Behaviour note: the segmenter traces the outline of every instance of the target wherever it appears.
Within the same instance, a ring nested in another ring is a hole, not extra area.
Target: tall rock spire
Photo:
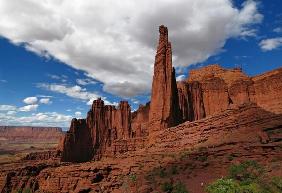
[[[157,48],[157,52],[155,58],[154,69],[154,73],[152,87],[151,102],[150,106],[149,119],[149,124],[150,132],[156,131],[173,126],[177,125],[180,121],[180,113],[178,101],[177,87],[176,82],[175,75],[175,71],[172,65],[172,53],[171,44],[168,40],[168,32],[167,27],[161,25],[159,28],[160,37],[159,35],[159,43]]]

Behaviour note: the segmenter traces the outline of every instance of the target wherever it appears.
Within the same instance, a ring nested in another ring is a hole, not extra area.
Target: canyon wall
[[[282,113],[282,95],[281,91],[282,85],[282,69],[278,69],[252,78],[243,73],[240,68],[230,69],[225,69],[217,64],[214,64],[198,69],[190,71],[187,81],[179,82],[178,83],[179,106],[183,114],[183,121],[192,121],[200,119],[207,116],[213,115],[234,107],[250,103],[254,103],[263,108],[271,112],[278,113]],[[197,100],[193,100],[193,93],[197,95]],[[200,109],[201,113],[197,113],[196,109]]]
[[[42,127],[22,126],[0,126],[0,141],[11,141],[32,142],[42,142],[46,141],[51,142],[58,142],[63,135],[64,135],[61,128],[57,127]]]
[[[282,68],[281,68],[253,77],[252,80],[254,83],[255,100],[258,106],[260,106],[265,109],[271,112],[278,113],[282,113]]]

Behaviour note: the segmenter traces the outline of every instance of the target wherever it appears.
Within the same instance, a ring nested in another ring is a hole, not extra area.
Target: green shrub
[[[170,182],[165,182],[165,183],[161,185],[162,192],[163,191],[167,193],[189,193],[186,189],[185,185],[183,183],[179,182],[178,182],[175,184],[174,184]]]
[[[201,156],[197,157],[197,161],[198,160],[202,162],[208,161],[206,160],[208,159],[207,155],[199,155]]]
[[[159,174],[160,177],[163,178],[167,176],[167,174],[164,168],[161,168]]]
[[[179,182],[177,182],[175,186],[174,184],[173,191],[172,193],[189,193],[186,189],[186,187],[183,183]]]
[[[134,174],[130,174],[129,177],[130,181],[134,183],[136,183],[137,179],[137,176]]]
[[[168,182],[165,182],[165,183],[161,185],[162,192],[163,191],[167,193],[171,193],[173,189],[173,184]]]
[[[234,158],[235,157],[234,154],[229,154],[228,159],[230,161],[232,161]]]
[[[25,188],[23,191],[23,193],[32,193],[32,190],[29,188]]]
[[[240,191],[238,192],[243,193],[269,193],[265,191],[267,190],[264,190],[261,186],[256,183],[252,183],[247,185],[241,185],[240,187]]]
[[[229,178],[219,179],[212,183],[208,185],[206,189],[208,193],[282,193],[282,177],[273,177],[271,181],[264,173],[264,168],[255,161],[246,161],[236,165],[232,165],[229,170]]]
[[[240,193],[239,191],[240,187],[238,183],[235,180],[231,179],[218,179],[213,183],[207,186],[206,191],[209,193]]]
[[[257,163],[258,162],[251,160],[249,160],[237,165],[232,165],[229,170],[229,174],[230,178],[235,179],[239,181],[244,184],[249,184],[259,179],[259,178],[263,176],[264,172],[264,170],[262,166]]]
[[[282,177],[273,177],[272,180],[272,184],[278,189],[282,192]]]
[[[178,171],[177,166],[173,165],[171,168],[171,174],[176,175],[174,174],[178,174]]]

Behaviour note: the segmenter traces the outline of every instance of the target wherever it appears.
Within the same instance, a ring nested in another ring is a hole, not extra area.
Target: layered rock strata
[[[46,141],[51,142],[55,142],[57,143],[64,134],[61,128],[57,127],[42,127],[22,126],[0,126],[0,140],[12,142],[12,141],[17,142],[15,141],[22,142],[42,142]]]
[[[182,114],[183,121],[192,121],[213,115],[235,106],[241,106],[250,103],[254,103],[271,112],[278,113],[282,112],[281,96],[282,80],[282,69],[278,69],[252,78],[244,74],[240,68],[230,69],[224,69],[217,64],[211,65],[195,70],[190,71],[187,81],[177,82],[179,100],[179,104]],[[193,92],[197,99],[198,100],[193,99]]]

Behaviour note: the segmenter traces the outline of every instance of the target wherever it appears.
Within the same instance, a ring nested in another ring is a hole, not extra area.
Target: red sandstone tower
[[[154,73],[152,87],[151,102],[150,106],[149,119],[149,133],[173,126],[177,125],[180,121],[180,112],[178,103],[177,84],[176,86],[175,71],[172,65],[172,55],[171,44],[168,40],[168,32],[167,27],[161,25],[159,28],[160,37],[159,35],[159,43],[157,48],[157,52],[155,58],[154,69]]]

